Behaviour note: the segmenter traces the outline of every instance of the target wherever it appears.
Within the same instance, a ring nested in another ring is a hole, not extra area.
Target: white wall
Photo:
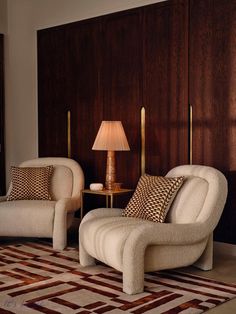
[[[37,125],[37,54],[36,31],[39,29],[62,24],[131,8],[162,1],[163,0],[61,0],[7,0],[7,33],[5,47],[5,82],[6,90],[5,94],[6,144],[6,162],[7,182],[9,182],[9,171],[10,165],[15,165],[24,160],[37,157],[38,156]],[[0,0],[0,4],[4,2],[6,0]]]

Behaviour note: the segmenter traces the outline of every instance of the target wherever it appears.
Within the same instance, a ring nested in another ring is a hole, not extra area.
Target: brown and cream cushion
[[[172,178],[168,177],[155,176],[145,175],[141,176],[136,189],[132,197],[127,206],[124,210],[122,214],[123,216],[140,218],[156,222],[164,222],[165,218],[173,200],[179,189],[183,183],[184,177],[176,177]]]
[[[141,176],[139,180],[136,188],[132,197],[126,207],[122,212],[122,216],[131,217],[135,217],[140,218],[142,214],[142,211],[148,198],[149,193],[152,188],[152,178],[154,177],[145,174]]]
[[[53,171],[53,166],[37,167],[19,167],[11,166],[11,174],[12,188],[7,198],[8,201],[17,200],[51,200],[50,189],[50,182]]]

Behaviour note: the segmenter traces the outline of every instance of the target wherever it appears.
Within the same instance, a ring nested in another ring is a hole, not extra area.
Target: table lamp
[[[106,189],[111,190],[113,189],[114,184],[116,181],[115,158],[115,151],[126,151],[130,150],[128,142],[122,125],[121,121],[102,121],[101,125],[98,132],[94,143],[92,149],[95,150],[102,150],[107,151],[107,155],[106,176],[105,185]]]

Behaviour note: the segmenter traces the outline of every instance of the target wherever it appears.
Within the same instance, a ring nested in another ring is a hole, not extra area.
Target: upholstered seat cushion
[[[115,217],[101,217],[89,220],[82,225],[84,231],[80,232],[81,239],[80,240],[86,248],[87,251],[90,255],[108,265],[118,270],[123,271],[123,264],[124,248],[128,238],[132,232],[139,227],[152,227],[156,228],[157,223],[138,218],[124,217],[117,216]],[[169,246],[158,246],[152,245],[147,247],[145,255],[145,271],[154,271],[155,268],[157,258],[161,269],[165,269],[167,265],[171,268],[174,259],[169,258]],[[191,263],[194,262],[197,257],[198,249],[203,250],[206,243],[206,241],[200,241],[196,243],[189,245],[184,244],[173,247],[172,249],[176,251],[176,258],[174,261],[176,267],[183,266],[186,254],[191,254]]]
[[[16,200],[18,201],[4,202],[0,202],[0,224],[1,236],[33,236],[38,237],[42,236],[47,237],[51,237],[53,230],[53,224],[55,207],[56,201],[26,200]]]
[[[227,182],[223,174],[211,167],[195,165],[183,165],[173,169],[168,173],[168,177],[184,176],[186,178],[171,206],[168,217],[168,222],[160,223],[129,217],[121,217],[121,209],[94,209],[85,215],[80,225],[79,234],[79,240],[80,246],[79,250],[80,264],[84,266],[94,265],[97,259],[123,272],[123,291],[129,294],[144,292],[144,272],[180,267],[194,264],[201,269],[206,270],[212,269],[213,261],[213,240],[212,233],[218,222],[227,197]]]
[[[128,217],[99,217],[99,219],[92,219],[83,225],[84,232],[80,232],[81,241],[85,246],[88,253],[95,258],[121,271],[123,270],[123,250],[128,237],[134,229],[140,226],[148,225],[156,223],[138,218]],[[195,223],[205,201],[208,190],[208,182],[202,178],[190,176],[185,178],[185,180],[176,197],[171,207],[167,221],[173,223]],[[166,258],[168,254],[168,250],[167,247],[158,247],[155,251],[154,246],[146,249],[145,269],[151,271],[155,269],[153,260],[159,258],[159,268],[166,268],[162,265],[167,265]],[[190,252],[190,250],[194,262],[195,255],[198,250],[204,247],[205,242],[203,241],[190,247],[187,246],[178,246],[176,250],[183,253],[178,255],[178,262],[175,260],[176,265],[184,265],[183,260],[184,256]],[[170,258],[170,263],[173,261]]]
[[[121,271],[123,262],[122,260],[123,256],[123,251],[125,243],[131,231],[140,226],[146,224],[150,224],[150,222],[137,218],[133,218],[123,217],[117,216],[119,217],[99,217],[99,219],[89,220],[86,224],[86,221],[83,225],[83,229],[86,231],[80,233],[81,237],[82,237],[81,241],[85,246],[87,251],[93,256],[103,262]],[[93,255],[96,251],[96,256]]]

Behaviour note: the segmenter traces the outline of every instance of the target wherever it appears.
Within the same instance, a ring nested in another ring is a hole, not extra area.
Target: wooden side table
[[[106,189],[99,191],[94,191],[89,189],[85,189],[81,191],[81,221],[83,217],[84,201],[84,194],[89,194],[105,196],[106,198],[106,208],[112,208],[113,206],[113,204],[114,196],[122,195],[123,194],[130,193],[134,191],[133,189],[128,189],[110,190],[106,190]]]

